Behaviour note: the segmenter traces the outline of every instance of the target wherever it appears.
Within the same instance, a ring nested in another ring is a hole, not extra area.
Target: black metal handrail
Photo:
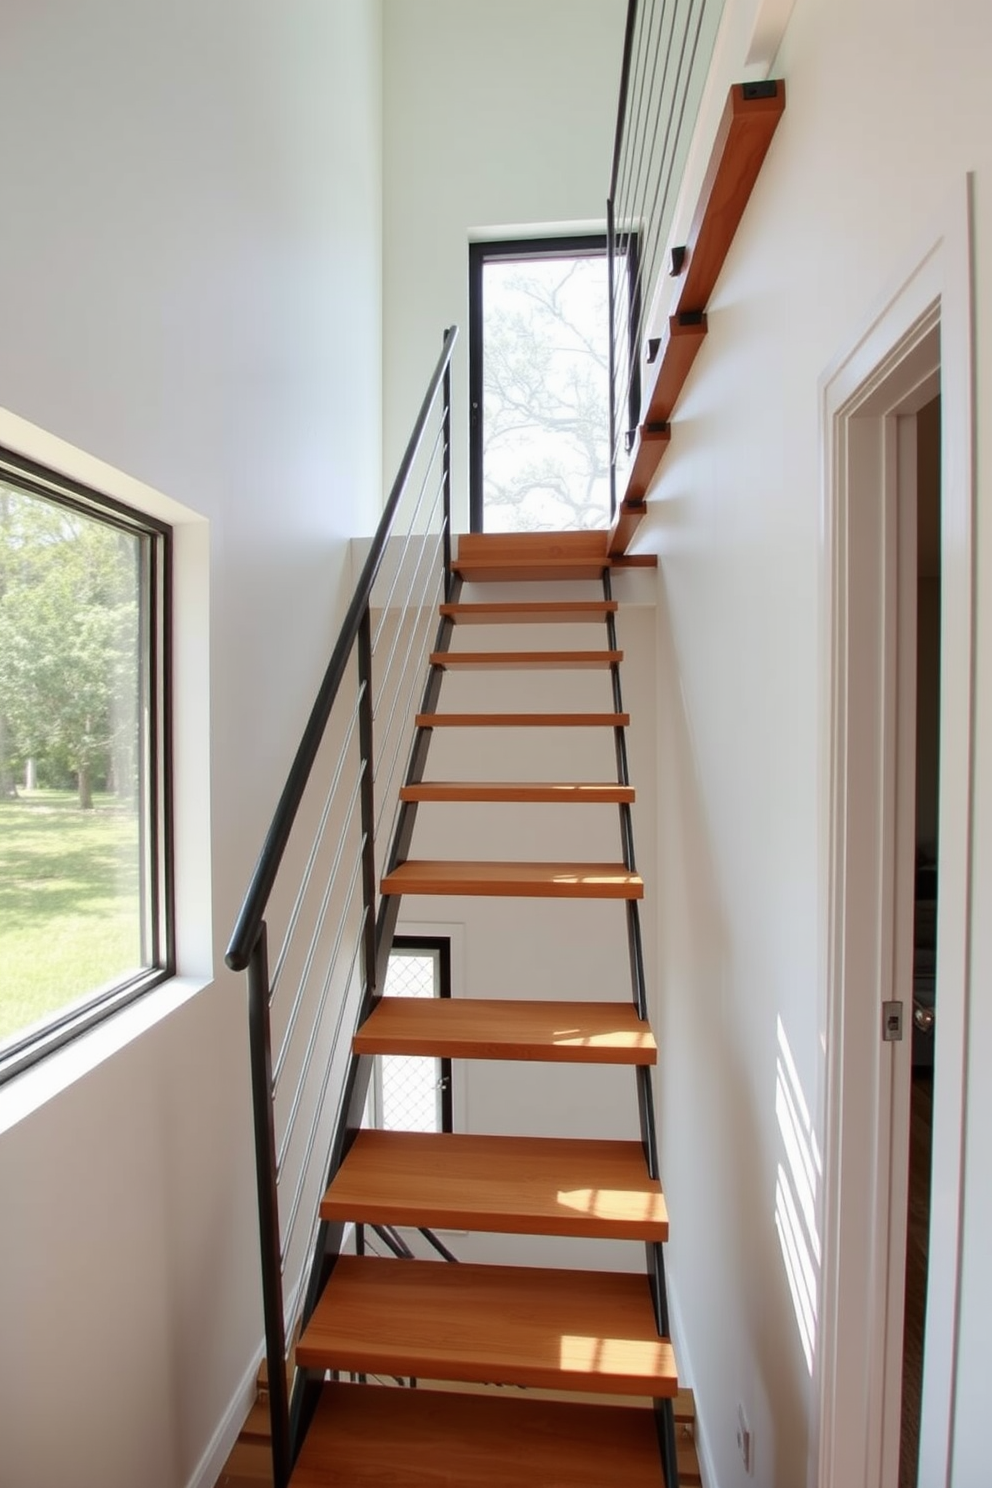
[[[344,621],[260,853],[224,958],[231,970],[245,971],[259,935],[266,907],[313,765],[369,603],[403,493],[437,396],[448,371],[458,327],[452,326],[445,332],[443,348],[426,393]],[[447,533],[450,542],[450,482]],[[450,397],[446,394],[445,404],[450,416]]]
[[[611,493],[615,511],[618,469],[629,452],[640,413],[640,368],[664,265],[664,255],[672,225],[688,147],[725,0],[628,0],[617,118],[607,204],[608,272],[610,311],[610,395]]]
[[[347,1053],[345,1071],[337,1052],[378,993],[393,926],[377,899],[380,867],[396,850],[396,833],[413,825],[401,817],[388,845],[380,836],[376,794],[389,795],[397,767],[414,746],[412,694],[431,674],[429,651],[437,602],[451,593],[450,363],[457,327],[445,331],[444,343],[253,872],[225,958],[230,969],[247,971],[251,1074],[261,1252],[262,1288],[275,1488],[285,1488],[314,1393],[297,1374],[291,1394],[287,1376],[287,1324],[306,1320],[340,1247],[341,1232],[319,1221],[318,1200],[361,1117],[369,1063]],[[287,854],[311,821],[304,805],[323,777],[324,751],[338,754],[302,867],[294,877]],[[267,919],[285,907],[276,900],[286,890],[293,899],[270,975]],[[377,674],[377,638],[394,636],[382,674]],[[382,602],[374,594],[389,555],[393,580]],[[386,719],[376,723],[374,691],[393,700]],[[280,1213],[280,1180],[290,1174],[291,1198]],[[279,1047],[273,1059],[272,1019],[281,1022]],[[302,1251],[298,1283],[286,1267]],[[381,612],[375,638],[371,618],[377,603]],[[295,978],[287,1003],[282,983]],[[336,1089],[333,1118],[327,1108]]]

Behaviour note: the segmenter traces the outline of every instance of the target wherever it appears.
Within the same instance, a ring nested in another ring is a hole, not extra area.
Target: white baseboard
[[[236,1442],[250,1410],[256,1398],[258,1372],[264,1353],[264,1347],[260,1344],[254,1361],[249,1367],[229,1406],[217,1427],[199,1463],[188,1481],[187,1488],[215,1488],[228,1457]]]
[[[690,1355],[686,1342],[677,1298],[669,1275],[668,1289],[669,1318],[679,1375],[679,1382],[682,1387],[692,1389],[693,1374]],[[696,1412],[694,1431],[695,1446],[704,1488],[720,1488],[709,1449],[704,1417],[697,1399],[695,1405]]]

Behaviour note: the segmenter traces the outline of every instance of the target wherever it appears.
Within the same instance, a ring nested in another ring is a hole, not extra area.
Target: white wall
[[[457,323],[461,331],[453,368],[455,528],[467,531],[467,367],[468,242],[474,237],[513,236],[540,226],[604,228],[626,7],[624,0],[402,0],[384,0],[384,56],[384,398],[386,475],[392,478],[446,324]]]
[[[380,500],[381,210],[381,20],[378,0],[300,0],[288,7],[247,0],[161,5],[147,0],[7,0],[0,23],[0,170],[6,206],[0,257],[0,404],[5,435],[81,474],[86,461],[45,437],[55,436],[183,503],[210,524],[191,522],[182,550],[179,676],[180,969],[206,986],[47,1102],[20,1080],[0,1095],[0,1480],[12,1487],[175,1488],[190,1481],[255,1361],[260,1329],[242,982],[222,969],[225,940],[331,640],[348,537],[373,527]],[[210,677],[210,719],[197,714]]]
[[[735,1446],[738,1401],[744,1403],[754,1436],[754,1482],[788,1488],[805,1482],[812,1428],[812,1388],[776,1227],[777,1184],[788,1163],[776,1109],[778,1081],[791,1083],[812,1162],[821,1160],[824,1058],[818,937],[824,856],[818,800],[827,735],[821,731],[819,613],[821,477],[817,382],[834,357],[854,339],[966,171],[977,166],[978,388],[992,348],[987,295],[989,231],[988,82],[992,16],[985,5],[959,0],[938,8],[912,0],[798,0],[773,73],[787,78],[788,106],[709,309],[709,333],[674,419],[672,440],[639,539],[661,554],[663,601],[659,607],[660,1032],[662,1047],[663,1168],[672,1216],[671,1261],[677,1307],[716,1488],[743,1488],[747,1480]],[[988,1481],[982,1400],[988,1401],[983,1345],[992,1302],[987,1265],[989,1085],[979,1073],[967,1093],[965,1232],[953,1485],[974,1488]],[[990,428],[979,431],[978,607],[977,906],[988,905],[988,598],[992,581],[992,552],[982,518]],[[991,1056],[988,914],[978,907],[974,919],[970,1063],[980,1073]],[[720,90],[745,71],[746,31],[736,56],[723,52]],[[815,1236],[807,1237],[815,1277]]]

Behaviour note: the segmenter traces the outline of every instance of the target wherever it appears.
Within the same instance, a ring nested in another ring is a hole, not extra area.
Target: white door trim
[[[896,757],[891,738],[895,717],[896,543],[896,411],[909,411],[924,389],[927,355],[939,323],[942,406],[942,644],[938,962],[939,1014],[935,1051],[934,1176],[919,1481],[933,1488],[948,1482],[957,1331],[970,906],[973,699],[972,543],[974,494],[970,180],[964,180],[898,286],[820,382],[823,495],[821,534],[821,873],[821,1025],[825,1057],[820,1114],[825,1141],[821,1225],[822,1254],[809,1480],[817,1488],[879,1488],[891,1471],[891,1412],[898,1393],[885,1366],[893,1335],[889,1257],[898,1241],[900,1178],[891,1161],[892,1122],[906,1101],[880,1040],[880,992],[893,979],[895,881]]]

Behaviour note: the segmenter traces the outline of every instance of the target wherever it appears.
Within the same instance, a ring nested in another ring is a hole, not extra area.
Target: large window
[[[599,236],[474,243],[470,247],[470,458],[471,524],[474,530],[506,532],[608,528],[610,520],[609,297],[606,240]],[[629,254],[620,260],[623,281],[616,290],[619,301],[630,295],[636,266],[636,241],[631,237]],[[617,356],[626,359],[626,347],[618,347]]]
[[[8,1077],[154,984],[172,970],[168,719],[167,715],[169,530],[133,511],[0,451],[0,1079]]]

